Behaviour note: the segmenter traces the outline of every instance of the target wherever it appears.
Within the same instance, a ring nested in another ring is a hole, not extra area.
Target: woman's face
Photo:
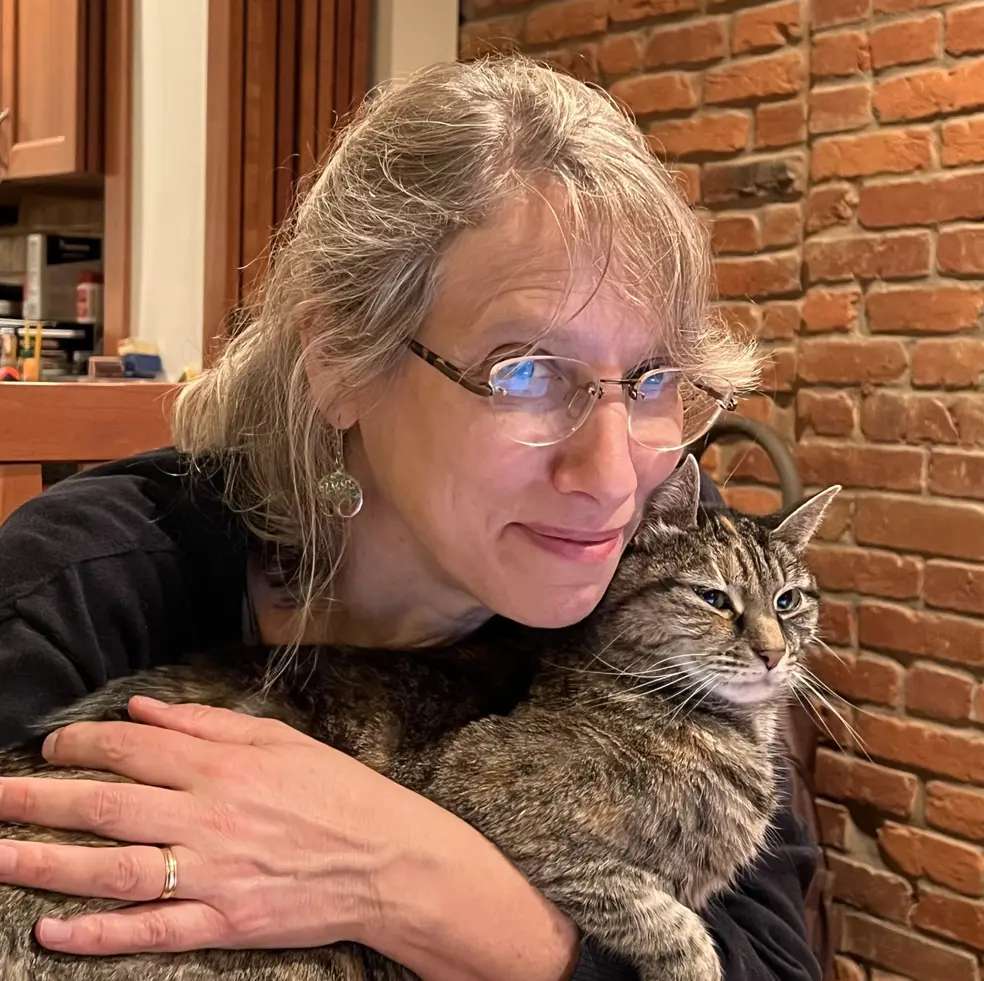
[[[568,438],[549,446],[525,446],[504,436],[487,399],[466,390],[409,352],[399,370],[366,398],[350,438],[347,465],[363,486],[366,505],[352,523],[357,550],[364,546],[382,562],[393,562],[385,577],[389,584],[406,582],[418,596],[424,583],[433,584],[433,603],[469,604],[532,626],[555,627],[577,622],[595,607],[610,582],[622,550],[635,529],[645,500],[675,467],[680,451],[661,452],[639,446],[628,434],[626,404],[619,388],[611,385],[582,426]],[[416,339],[455,366],[468,367],[537,339],[543,328],[555,323],[537,346],[546,353],[580,359],[593,366],[601,377],[622,378],[652,358],[653,340],[666,325],[650,321],[596,281],[596,269],[575,270],[572,292],[568,250],[547,208],[531,204],[506,211],[495,222],[457,237],[446,255],[441,288],[432,312]]]

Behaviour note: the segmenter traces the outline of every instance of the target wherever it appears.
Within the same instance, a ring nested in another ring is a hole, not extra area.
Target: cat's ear
[[[831,502],[842,489],[840,485],[833,485],[815,495],[786,516],[771,533],[772,538],[783,542],[796,551],[801,551],[805,549],[815,534]]]
[[[693,455],[688,454],[684,460],[656,489],[650,497],[647,512],[647,519],[677,528],[686,529],[696,526],[698,510],[700,502],[700,471],[698,463]]]

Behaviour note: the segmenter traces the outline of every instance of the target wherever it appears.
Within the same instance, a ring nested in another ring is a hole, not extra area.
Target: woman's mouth
[[[596,531],[550,527],[543,525],[517,524],[516,527],[531,544],[549,553],[569,561],[590,564],[604,562],[621,549],[623,541],[624,528]]]

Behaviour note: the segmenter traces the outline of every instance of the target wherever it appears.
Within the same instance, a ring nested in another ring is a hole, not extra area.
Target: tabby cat
[[[805,560],[805,549],[837,487],[824,491],[789,514],[762,518],[700,507],[698,466],[690,457],[654,494],[646,517],[599,608],[581,624],[557,631],[534,630],[494,619],[465,642],[440,650],[399,653],[339,649],[306,651],[306,661],[262,695],[263,652],[248,651],[119,679],[44,723],[44,732],[73,720],[124,718],[132,694],[215,704],[274,717],[348,753],[458,814],[492,840],[585,934],[636,965],[644,981],[718,981],[721,970],[710,935],[696,912],[757,856],[776,805],[781,711],[801,677],[803,653],[817,629],[817,594]],[[351,943],[298,951],[212,951],[80,959],[43,950],[32,937],[32,924],[42,915],[66,915],[124,905],[0,886],[0,976],[7,981],[202,981],[340,981],[409,979],[410,972],[363,947]],[[0,774],[107,778],[105,774],[51,769],[32,746],[0,754]],[[72,832],[0,824],[0,837],[107,844],[104,840]]]

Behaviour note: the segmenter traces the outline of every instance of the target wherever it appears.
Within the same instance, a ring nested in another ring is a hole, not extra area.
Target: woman
[[[173,421],[178,452],[165,451],[107,466],[59,485],[12,516],[0,533],[0,683],[4,740],[17,739],[32,719],[119,674],[245,638],[289,646],[299,640],[393,647],[425,646],[466,634],[493,614],[552,628],[581,620],[601,598],[646,500],[730,397],[754,381],[753,357],[709,316],[707,259],[702,231],[633,125],[597,92],[521,59],[432,68],[379,95],[343,134],[280,245],[255,316],[213,369],[183,393]],[[405,964],[426,980],[632,977],[596,951],[580,951],[575,930],[486,840],[454,817],[354,761],[275,723],[193,706],[165,707],[135,699],[130,713],[141,722],[72,725],[46,740],[48,759],[109,770],[133,778],[133,785],[31,780],[0,780],[0,819],[96,830],[134,845],[115,850],[12,843],[0,849],[0,880],[136,901],[127,911],[38,925],[42,944],[83,954],[213,947],[295,947],[357,939]],[[729,980],[817,976],[802,930],[802,891],[812,871],[814,848],[788,812],[761,867],[708,914]]]

